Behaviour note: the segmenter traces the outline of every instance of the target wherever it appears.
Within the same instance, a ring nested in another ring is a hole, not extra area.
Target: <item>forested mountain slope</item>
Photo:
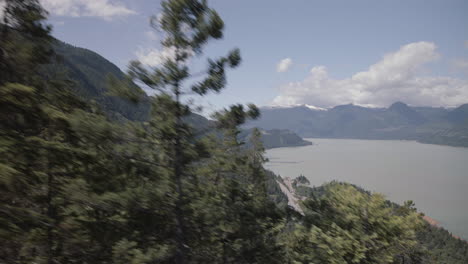
[[[261,139],[265,148],[267,149],[283,147],[294,147],[311,145],[313,144],[309,141],[304,140],[292,131],[285,129],[279,130],[281,129],[273,129],[269,130],[260,130],[261,134]],[[250,137],[252,133],[252,129],[245,129],[239,136],[242,141],[248,142]]]
[[[110,96],[108,88],[109,84],[108,79],[111,75],[121,80],[124,80],[124,73],[115,65],[98,54],[90,50],[73,46],[55,39],[52,45],[55,55],[50,64],[44,66],[43,74],[50,78],[59,75],[65,75],[62,77],[68,79],[75,83],[71,87],[78,95],[87,100],[95,100],[103,109],[108,115],[115,119],[125,119],[139,121],[148,119],[149,113],[149,103],[146,99],[137,104],[129,102],[115,96]]]

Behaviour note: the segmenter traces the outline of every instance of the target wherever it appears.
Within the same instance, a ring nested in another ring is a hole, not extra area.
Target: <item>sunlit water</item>
[[[344,181],[358,185],[370,191],[383,193],[391,200],[400,204],[406,200],[413,200],[418,210],[440,222],[442,226],[454,234],[468,240],[468,148],[460,148],[425,144],[409,141],[325,139],[308,139],[315,144],[310,146],[272,149],[267,151],[267,156],[270,160],[266,167],[284,177],[295,177],[302,173],[310,180],[311,184],[316,186],[332,180]]]

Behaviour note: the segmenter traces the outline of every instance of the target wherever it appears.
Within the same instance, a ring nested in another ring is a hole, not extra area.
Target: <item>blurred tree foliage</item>
[[[295,227],[293,231],[286,235],[288,254],[299,263],[388,263],[397,262],[401,259],[416,259],[419,252],[416,248],[418,245],[416,239],[416,231],[423,222],[416,210],[409,206],[394,208],[388,205],[382,195],[378,194],[369,195],[348,184],[332,183],[326,186],[325,194],[321,198],[305,200],[304,205],[304,221]],[[417,261],[405,261],[402,263],[422,263]]]
[[[282,180],[262,167],[265,160],[260,131],[254,130],[246,147],[239,139],[240,127],[246,120],[258,117],[260,111],[253,105],[234,105],[213,115],[216,132],[199,134],[200,128],[191,126],[197,119],[188,98],[222,90],[226,83],[225,71],[240,64],[240,53],[236,48],[224,57],[208,60],[206,72],[190,73],[188,61],[197,57],[209,40],[221,38],[224,24],[216,12],[208,7],[205,0],[168,0],[162,2],[162,15],[151,24],[164,34],[162,46],[173,51],[174,56],[155,67],[148,67],[138,62],[132,62],[127,76],[109,77],[110,93],[121,96],[129,104],[141,102],[152,106],[147,122],[116,122],[101,110],[104,104],[85,101],[75,94],[85,83],[78,80],[71,82],[63,75],[47,74],[52,60],[56,59],[49,27],[44,22],[47,15],[37,0],[7,0],[0,35],[0,263],[316,263],[460,263],[467,259],[466,245],[433,228],[428,233],[410,202],[398,208],[379,195],[371,195],[347,184],[330,184],[317,190],[303,190],[309,198],[303,202],[304,216],[285,206],[287,201],[277,182]],[[155,90],[155,95],[148,98],[132,80]],[[87,69],[90,74],[98,69]]]

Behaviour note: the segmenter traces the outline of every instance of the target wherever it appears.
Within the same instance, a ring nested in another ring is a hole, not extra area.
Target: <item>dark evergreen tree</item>
[[[4,0],[4,9],[0,11],[2,12],[0,26],[0,85],[10,82],[18,82],[24,84],[30,84],[39,80],[38,75],[39,65],[49,61],[52,50],[50,44],[51,38],[50,33],[51,27],[44,23],[47,15],[47,13],[41,6],[38,0]]]
[[[184,103],[183,97],[191,93],[203,95],[211,91],[219,92],[226,84],[225,67],[236,67],[240,61],[239,49],[234,50],[224,57],[214,60],[208,60],[208,67],[202,80],[192,85],[188,91],[183,85],[191,75],[187,63],[194,55],[202,53],[203,46],[211,39],[222,39],[223,22],[217,13],[207,6],[206,1],[190,0],[170,0],[161,2],[162,12],[159,19],[154,18],[152,25],[160,29],[164,34],[161,44],[165,48],[173,51],[175,57],[166,59],[160,66],[149,69],[138,62],[133,62],[130,67],[129,76],[145,85],[158,91],[152,100],[152,118],[149,129],[160,144],[159,148],[160,154],[159,163],[171,180],[175,196],[175,203],[173,207],[175,223],[173,240],[175,246],[174,263],[184,263],[188,261],[193,253],[193,244],[197,237],[196,224],[191,221],[192,210],[190,205],[192,200],[197,199],[196,194],[197,179],[193,172],[193,166],[200,156],[195,139],[193,130],[184,120],[191,112],[190,106]]]

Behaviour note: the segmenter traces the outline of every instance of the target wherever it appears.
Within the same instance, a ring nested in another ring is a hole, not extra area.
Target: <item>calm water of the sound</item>
[[[313,185],[317,186],[333,180],[343,181],[355,184],[373,192],[383,193],[388,199],[401,204],[404,200],[414,200],[419,211],[440,222],[442,226],[454,234],[468,240],[468,148],[460,148],[425,144],[409,141],[329,139],[307,139],[313,142],[312,146],[272,149],[267,151],[267,156],[270,160],[266,167],[281,176],[294,178],[301,174],[305,175]]]

